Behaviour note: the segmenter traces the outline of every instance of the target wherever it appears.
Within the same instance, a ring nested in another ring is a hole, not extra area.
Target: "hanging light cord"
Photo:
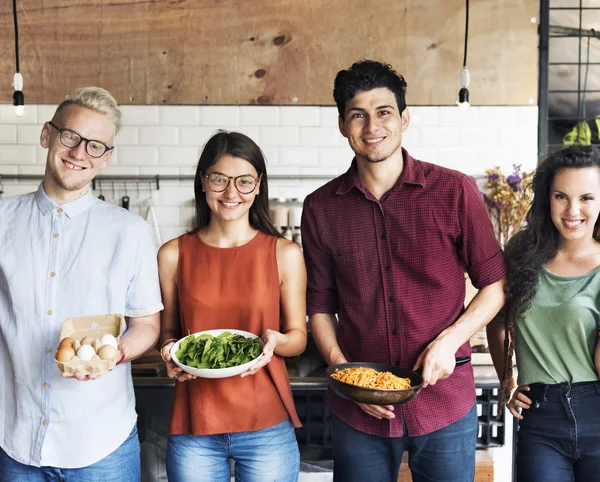
[[[466,10],[465,25],[465,29],[464,50],[464,54],[463,67],[466,67],[467,61],[467,47],[468,37],[469,15],[469,0],[466,0]]]
[[[13,16],[14,20],[15,38],[15,52],[16,68],[16,72],[19,73],[20,71],[19,50],[18,41],[18,30],[17,11],[16,0],[13,0]]]

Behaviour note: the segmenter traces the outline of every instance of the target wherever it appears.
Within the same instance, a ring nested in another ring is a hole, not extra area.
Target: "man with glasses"
[[[140,218],[121,208],[94,198],[89,187],[95,176],[106,167],[114,151],[113,140],[120,127],[121,113],[113,97],[102,88],[88,87],[76,91],[59,105],[52,119],[43,125],[40,145],[48,150],[45,175],[37,192],[0,200],[0,365],[3,369],[0,389],[0,482],[66,480],[137,482],[140,478],[139,442],[137,436],[135,403],[129,362],[154,347],[159,335],[159,313],[162,308],[154,245],[150,226]],[[103,375],[61,374],[53,359],[58,345],[62,321],[66,318],[111,313],[124,314],[128,319],[125,333],[120,340],[123,356],[117,367]]]

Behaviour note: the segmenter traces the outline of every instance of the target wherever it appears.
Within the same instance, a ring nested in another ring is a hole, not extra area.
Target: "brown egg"
[[[93,347],[95,340],[95,338],[91,336],[86,336],[81,339],[81,345],[89,345]]]
[[[75,352],[73,348],[66,346],[59,348],[55,356],[57,361],[63,361],[61,362],[69,361],[75,356]]]
[[[73,348],[75,343],[75,340],[71,337],[64,337],[60,342],[59,347],[69,347]]]
[[[98,350],[98,354],[102,360],[110,360],[114,358],[117,354],[117,350],[115,350],[113,346],[109,345],[104,345]]]

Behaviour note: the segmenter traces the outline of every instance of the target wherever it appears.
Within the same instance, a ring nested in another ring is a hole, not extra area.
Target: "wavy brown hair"
[[[503,404],[509,401],[510,395],[509,383],[513,375],[512,359],[514,354],[516,334],[516,324],[530,308],[534,297],[537,292],[539,276],[544,266],[556,256],[560,243],[560,235],[552,220],[550,210],[550,191],[555,176],[560,170],[570,168],[578,169],[589,168],[600,168],[600,149],[594,146],[570,146],[549,154],[542,159],[535,172],[531,185],[533,192],[533,201],[526,217],[526,227],[510,239],[506,247],[505,254],[507,269],[505,317],[504,371],[502,381],[500,397]],[[596,221],[593,238],[600,242],[599,228],[600,218]]]

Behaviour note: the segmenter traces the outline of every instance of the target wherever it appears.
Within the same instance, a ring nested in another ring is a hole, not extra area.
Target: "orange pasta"
[[[357,367],[359,368],[347,368],[340,370],[336,369],[331,376],[335,379],[344,383],[355,385],[360,387],[387,390],[398,390],[410,388],[410,379],[397,377],[390,372],[380,372],[371,368]]]

